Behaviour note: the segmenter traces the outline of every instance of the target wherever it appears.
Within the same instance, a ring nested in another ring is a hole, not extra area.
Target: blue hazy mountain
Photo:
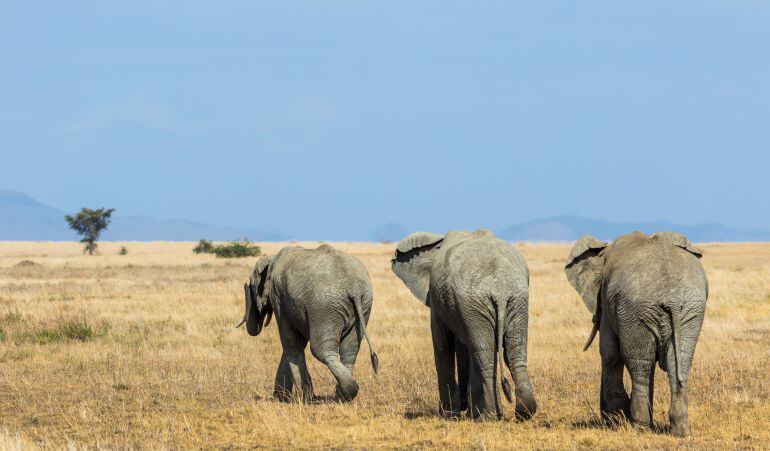
[[[218,226],[183,220],[161,220],[147,217],[131,216],[121,217],[117,213],[107,231],[102,236],[102,240],[113,241],[195,241],[201,239],[218,240],[239,240],[246,237],[254,241],[271,241],[286,240],[287,236],[277,233],[266,232],[252,229]],[[0,190],[0,241],[73,241],[79,239],[64,220],[65,212],[46,205],[22,193]]]
[[[503,239],[514,241],[573,241],[584,235],[592,235],[598,238],[609,241],[620,235],[636,230],[647,233],[663,231],[672,231],[684,234],[692,241],[700,242],[731,241],[770,241],[770,232],[755,230],[743,230],[716,223],[712,223],[693,225],[683,225],[666,221],[644,222],[611,222],[575,216],[562,216],[535,220],[511,226],[497,233]]]
[[[383,243],[400,241],[407,233],[406,229],[402,226],[396,223],[391,222],[380,226],[370,233],[370,240],[377,242],[383,242]]]
[[[716,223],[693,225],[683,225],[665,221],[649,222],[612,222],[575,216],[562,216],[535,220],[509,227],[496,233],[502,238],[513,241],[573,241],[583,235],[589,234],[605,240],[610,240],[619,235],[635,230],[646,232],[669,231],[680,232],[695,242],[728,241],[770,241],[770,232],[758,230],[743,230]],[[108,229],[101,238],[110,241],[194,241],[203,238],[213,240],[234,240],[246,237],[255,241],[282,241],[291,238],[284,234],[245,228],[219,226],[183,220],[162,220],[148,217],[132,216],[122,217],[117,213]],[[64,220],[65,212],[44,204],[22,193],[0,190],[0,241],[74,241],[77,237]],[[371,232],[370,237],[373,241],[388,242],[398,241],[409,232],[397,223],[387,223]]]

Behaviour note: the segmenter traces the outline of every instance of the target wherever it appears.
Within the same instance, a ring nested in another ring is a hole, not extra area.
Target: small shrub
[[[122,246],[119,251],[119,255],[127,255],[128,251],[126,247],[124,246]]]
[[[198,244],[193,250],[193,252],[197,254],[206,253],[212,253],[214,247],[211,241],[201,239]]]
[[[44,329],[37,331],[32,334],[32,341],[38,344],[45,344],[60,341],[62,338],[58,331],[53,329]]]
[[[261,253],[261,248],[248,242],[232,242],[222,245],[218,245],[214,247],[213,252],[218,258],[239,258],[257,256]]]
[[[87,323],[79,321],[72,321],[59,326],[58,331],[63,337],[72,340],[87,341],[99,335],[100,331],[94,329]]]
[[[216,255],[219,258],[239,258],[257,256],[261,254],[261,248],[248,241],[235,241],[224,244],[213,244],[212,242],[205,240],[200,240],[198,245],[192,251],[197,254],[204,253],[208,253]]]

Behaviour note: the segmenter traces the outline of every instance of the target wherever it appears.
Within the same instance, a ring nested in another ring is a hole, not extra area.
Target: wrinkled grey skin
[[[257,336],[269,322],[271,315],[275,315],[283,351],[275,380],[274,396],[281,401],[290,401],[295,394],[301,395],[303,400],[311,401],[314,396],[311,378],[306,363],[304,350],[309,340],[312,354],[329,368],[337,381],[336,395],[339,400],[349,401],[355,398],[360,388],[352,374],[362,338],[367,337],[373,369],[378,372],[378,361],[365,327],[369,319],[373,298],[368,272],[358,259],[324,244],[314,250],[294,246],[281,249],[274,257],[264,256],[259,259],[245,289],[246,312],[239,326],[245,322],[250,335]]]
[[[516,414],[519,419],[529,419],[536,412],[536,403],[527,370],[528,276],[527,264],[515,248],[508,243],[497,238],[489,231],[482,230],[477,232],[451,231],[446,236],[422,232],[413,233],[399,242],[392,264],[392,269],[418,299],[431,308],[431,327],[442,415],[454,416],[470,407],[470,417],[477,419],[500,419],[504,413],[496,381],[502,378],[504,392],[511,402],[510,388],[502,370],[502,356],[513,376],[516,387]],[[457,367],[457,381],[455,377],[455,363]]]
[[[686,382],[704,316],[708,291],[707,279],[699,259],[703,254],[683,236],[669,232],[648,235],[636,232],[619,237],[610,245],[587,235],[576,242],[566,263],[565,272],[570,283],[578,291],[587,307],[594,315],[594,328],[585,347],[589,347],[597,331],[600,335],[600,350],[602,365],[600,403],[603,416],[608,417],[622,412],[634,422],[641,425],[651,425],[655,362],[668,373],[671,396],[669,415],[671,432],[676,435],[687,435],[691,432],[687,411]],[[630,373],[632,388],[630,401],[623,383],[624,364]]]

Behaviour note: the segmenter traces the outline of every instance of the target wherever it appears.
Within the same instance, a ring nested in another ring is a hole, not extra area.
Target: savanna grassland
[[[24,447],[266,448],[593,448],[769,448],[770,438],[770,244],[706,244],[703,260],[711,285],[708,307],[689,382],[690,419],[695,434],[682,440],[667,435],[668,385],[663,371],[656,371],[655,420],[660,431],[636,430],[625,423],[614,429],[604,428],[597,419],[600,366],[597,343],[586,353],[580,351],[590,328],[590,316],[561,272],[569,244],[518,244],[531,269],[529,369],[540,408],[532,421],[517,424],[509,407],[504,421],[485,423],[439,419],[428,312],[390,271],[389,260],[394,244],[339,243],[335,246],[358,256],[370,270],[375,298],[369,329],[380,358],[380,375],[374,376],[363,345],[355,372],[362,388],[357,399],[348,405],[325,401],[312,405],[278,403],[272,399],[273,378],[281,352],[277,329],[273,323],[257,338],[249,337],[244,329],[233,329],[244,308],[242,285],[257,259],[223,260],[191,253],[194,243],[101,243],[97,257],[84,256],[78,243],[4,243],[0,243],[0,448]],[[317,394],[326,400],[335,391],[332,374],[307,354]],[[261,244],[265,253],[275,253],[282,243]],[[119,246],[127,246],[128,255],[118,255]]]

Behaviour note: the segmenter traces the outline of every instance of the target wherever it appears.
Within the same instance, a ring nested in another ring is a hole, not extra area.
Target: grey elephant
[[[312,355],[327,366],[337,380],[336,396],[338,400],[349,401],[355,398],[359,390],[359,385],[353,376],[353,371],[362,338],[367,338],[373,370],[378,373],[378,359],[366,330],[373,302],[372,288],[367,270],[358,259],[324,244],[315,249],[306,249],[294,246],[281,249],[275,256],[263,256],[258,261],[248,283],[244,285],[246,314],[236,328],[245,323],[249,335],[256,336],[269,324],[271,316],[275,314],[283,352],[275,378],[274,396],[281,401],[289,401],[295,394],[310,402],[314,397],[312,382],[306,363],[304,351],[309,340]]]
[[[601,411],[605,418],[622,412],[636,424],[649,425],[652,419],[654,375],[656,361],[668,374],[671,396],[669,415],[671,432],[677,435],[686,435],[690,433],[687,409],[686,383],[704,316],[708,292],[707,278],[699,259],[703,254],[680,234],[667,232],[648,235],[636,232],[619,237],[611,245],[590,236],[584,236],[575,243],[566,262],[565,272],[570,283],[578,292],[586,306],[593,315],[594,326],[584,349],[588,349],[598,330],[600,334],[600,350],[602,367],[600,401]],[[632,385],[630,401],[623,383],[623,365],[629,370]]]
[[[503,411],[497,384],[500,379],[508,402],[512,401],[510,386],[503,372],[503,357],[515,381],[516,414],[519,419],[529,419],[536,412],[536,403],[527,368],[528,293],[529,274],[526,262],[514,247],[485,230],[475,232],[451,231],[445,235],[422,232],[412,233],[398,243],[392,262],[392,269],[416,297],[430,308],[432,337],[440,400],[440,412],[446,416],[455,416],[470,407],[470,416],[475,419],[497,419],[502,417]]]

